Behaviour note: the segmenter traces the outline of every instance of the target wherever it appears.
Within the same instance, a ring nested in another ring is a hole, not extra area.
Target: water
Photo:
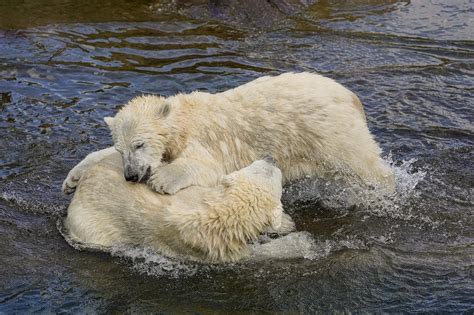
[[[214,7],[202,1],[103,1],[99,2],[46,0],[25,2],[1,1],[0,7],[0,313],[32,311],[53,312],[148,312],[247,313],[360,311],[365,312],[474,312],[473,254],[474,132],[474,3],[469,0],[434,1],[352,0],[261,2],[227,0]],[[284,206],[296,221],[299,233],[281,241],[279,248],[255,244],[260,253],[293,249],[300,257],[272,258],[225,266],[209,266],[176,262],[141,248],[115,248],[112,254],[74,250],[60,235],[55,223],[65,212],[69,199],[60,193],[60,185],[70,168],[90,151],[106,147],[112,142],[101,117],[112,114],[131,97],[147,92],[165,95],[196,90],[222,91],[266,74],[305,70],[315,71],[336,79],[357,93],[365,104],[369,125],[397,174],[399,195],[381,201],[368,196],[365,203],[346,206],[342,195],[309,180],[286,187]]]

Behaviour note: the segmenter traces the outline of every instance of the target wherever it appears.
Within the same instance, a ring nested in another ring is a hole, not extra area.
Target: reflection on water
[[[468,0],[438,1],[350,0],[252,2],[244,0],[208,1],[137,1],[111,0],[98,2],[42,0],[21,3],[6,0],[0,3],[0,266],[0,312],[46,311],[61,312],[236,312],[298,312],[307,313],[352,310],[398,312],[472,312],[474,289],[472,285],[474,122],[473,101],[474,49],[472,3]],[[112,114],[131,97],[144,93],[168,95],[195,90],[222,91],[266,74],[305,70],[319,72],[336,79],[359,94],[366,108],[369,125],[397,174],[398,196],[381,200],[367,195],[363,204],[344,204],[344,193],[314,181],[302,181],[286,188],[284,206],[296,221],[299,232],[275,243],[263,239],[254,248],[265,259],[225,266],[210,266],[180,263],[139,248],[116,248],[112,254],[73,250],[61,237],[55,223],[65,212],[69,200],[60,194],[60,185],[68,170],[89,152],[109,145],[111,140],[101,118]],[[277,251],[283,259],[270,258]]]

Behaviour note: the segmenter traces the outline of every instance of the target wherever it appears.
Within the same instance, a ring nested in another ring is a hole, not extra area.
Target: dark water
[[[0,313],[49,312],[119,312],[272,313],[304,313],[344,311],[376,312],[474,312],[473,250],[474,136],[474,2],[470,0],[431,1],[347,0],[258,2],[242,0],[217,1],[217,6],[205,5],[206,1],[90,1],[56,0],[22,1],[3,0],[0,9]],[[266,74],[310,70],[332,77],[358,93],[366,108],[369,125],[397,173],[399,194],[395,200],[368,201],[365,205],[349,208],[340,207],[334,195],[319,200],[313,184],[305,183],[286,188],[285,207],[294,218],[300,231],[306,231],[310,246],[305,249],[305,258],[272,260],[221,267],[183,264],[138,249],[118,250],[112,255],[77,251],[68,246],[57,231],[56,220],[64,214],[69,200],[60,193],[60,185],[70,168],[90,151],[106,147],[112,142],[102,120],[135,95],[153,93],[168,95],[196,90],[222,91]]]

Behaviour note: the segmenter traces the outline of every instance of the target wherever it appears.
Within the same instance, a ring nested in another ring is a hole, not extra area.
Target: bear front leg
[[[160,193],[173,194],[182,189],[194,185],[208,187],[212,187],[216,185],[222,175],[224,175],[221,165],[213,157],[206,148],[196,141],[190,141],[188,145],[181,153],[179,157],[174,160],[169,164],[155,167],[152,166],[151,175],[148,181],[148,185],[154,190]]]
[[[103,159],[113,154],[118,154],[114,147],[109,148],[105,149],[91,153],[73,168],[69,172],[67,176],[62,185],[62,191],[66,194],[70,194],[74,192],[78,184],[80,179],[85,171],[89,168],[97,163]]]
[[[272,221],[272,225],[265,231],[266,233],[284,235],[288,234],[294,231],[295,231],[295,224],[291,217],[287,214],[283,212],[282,212],[279,219],[279,224],[275,224],[275,221]]]
[[[213,166],[214,163],[208,161],[196,160],[184,158],[179,158],[169,164],[155,168],[152,171],[148,184],[152,189],[162,194],[174,194],[178,191],[184,188],[195,185],[207,187],[211,187],[216,185],[221,175],[219,171],[219,167]]]

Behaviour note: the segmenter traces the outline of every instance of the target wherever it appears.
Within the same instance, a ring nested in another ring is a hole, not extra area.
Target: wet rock
[[[1,107],[12,102],[12,96],[11,92],[0,92],[0,107]]]

